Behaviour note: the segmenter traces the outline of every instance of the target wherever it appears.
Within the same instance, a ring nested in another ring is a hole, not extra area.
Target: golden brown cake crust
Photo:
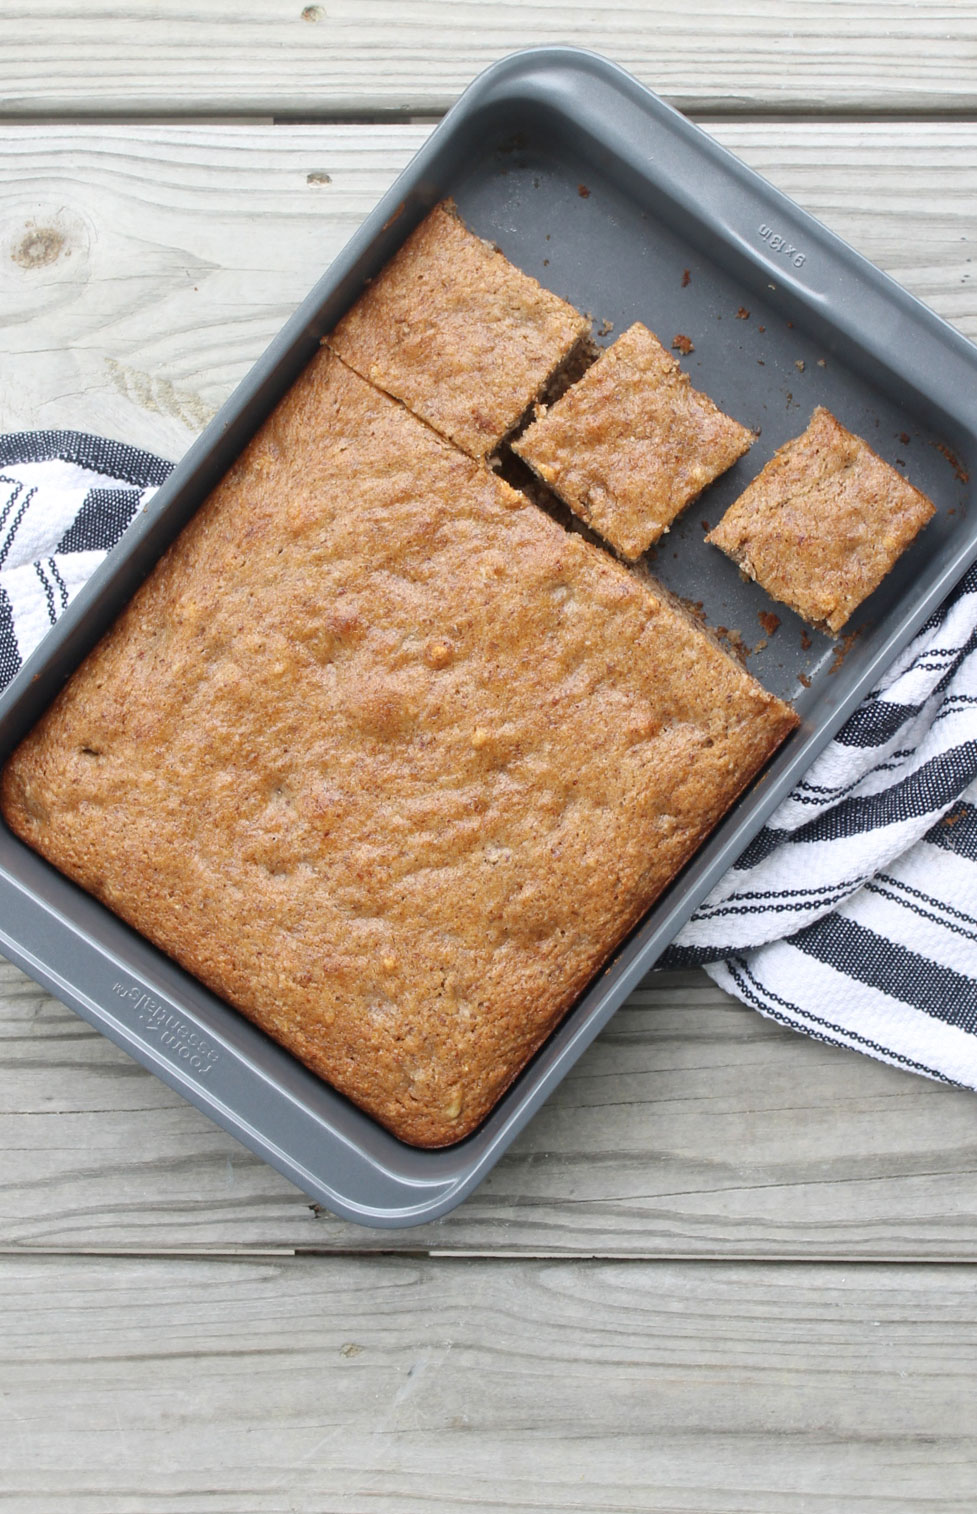
[[[774,598],[788,605],[807,621],[830,634],[840,631],[860,603],[874,590],[936,510],[932,502],[824,408],[818,406],[805,433],[781,447],[705,539],[726,552]]]
[[[677,516],[701,491],[746,452],[754,438],[750,430],[723,413],[708,397],[695,389],[677,361],[643,324],[635,323],[604,353],[587,373],[513,443],[514,449],[575,512],[628,559],[635,559],[659,538]]]
[[[407,405],[418,416],[473,457],[486,457],[520,420],[553,373],[590,329],[590,322],[570,305],[513,265],[497,249],[468,230],[456,214],[452,201],[437,205],[374,280],[326,341],[357,372]]]
[[[597,970],[797,720],[794,715],[619,564],[574,536],[322,350],[3,771],[0,805],[17,833],[403,1139],[423,1146],[452,1143],[475,1127]]]

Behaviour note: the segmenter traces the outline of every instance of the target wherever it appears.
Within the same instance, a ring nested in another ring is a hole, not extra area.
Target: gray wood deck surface
[[[0,1509],[23,1514],[339,1514],[522,1510],[924,1514],[977,1507],[972,1404],[977,1374],[977,1099],[791,1034],[725,997],[700,973],[651,975],[479,1191],[443,1222],[399,1233],[364,1231],[324,1212],[11,967],[0,962]],[[425,137],[429,124],[483,65],[519,45],[560,41],[589,45],[631,68],[974,340],[977,336],[977,5],[807,0],[591,6],[501,3],[161,0],[142,11],[75,0],[13,1],[0,10],[0,431],[57,425],[98,430],[177,458]]]

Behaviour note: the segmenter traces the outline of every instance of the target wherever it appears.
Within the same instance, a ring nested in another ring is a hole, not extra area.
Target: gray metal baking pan
[[[497,242],[513,261],[592,316],[606,339],[640,317],[664,340],[689,336],[688,372],[724,408],[762,433],[752,451],[690,509],[659,547],[652,569],[676,592],[702,604],[708,622],[737,630],[750,646],[765,638],[757,613],[775,610],[782,624],[749,662],[762,683],[797,704],[803,724],[618,952],[480,1128],[454,1148],[423,1152],[400,1143],[0,827],[0,949],[61,999],[335,1213],[369,1225],[404,1226],[441,1216],[470,1194],[894,656],[977,555],[969,478],[977,467],[977,349],[703,133],[612,64],[589,53],[560,48],[526,51],[492,66],[467,90],[0,700],[0,761],[7,757],[301,369],[329,329],[432,204],[450,193],[473,230]],[[817,403],[824,403],[935,500],[939,514],[872,598],[840,646],[804,629],[701,538],[781,442],[802,431]]]

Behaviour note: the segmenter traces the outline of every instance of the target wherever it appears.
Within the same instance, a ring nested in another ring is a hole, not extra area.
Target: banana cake
[[[429,425],[474,457],[488,456],[515,427],[552,377],[590,332],[590,321],[568,303],[509,262],[494,245],[476,236],[461,221],[451,200],[438,204],[398,250],[327,339],[333,350],[361,375],[402,402]]]
[[[840,632],[856,608],[875,589],[936,510],[934,504],[860,438],[848,430],[825,407],[817,407],[805,432],[780,448],[705,539],[722,550],[775,599],[787,605],[813,626],[832,635]]]
[[[542,413],[513,444],[513,449],[570,508],[627,559],[636,559],[666,532],[678,514],[749,449],[755,437],[748,428],[722,412],[709,397],[694,388],[686,372],[646,326],[634,323],[554,405]]]
[[[764,690],[677,609],[604,552],[569,534],[528,500],[322,349],[8,763],[0,780],[0,807],[18,835],[404,1141],[424,1146],[448,1145],[470,1132],[796,722],[795,712]]]

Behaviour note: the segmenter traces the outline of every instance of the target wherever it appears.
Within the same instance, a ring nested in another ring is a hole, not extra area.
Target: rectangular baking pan
[[[692,507],[660,545],[652,568],[675,592],[702,604],[708,623],[736,629],[750,646],[762,638],[757,612],[775,609],[783,624],[748,664],[765,686],[796,703],[803,724],[594,982],[478,1131],[451,1149],[425,1152],[403,1145],[0,827],[0,950],[66,1003],[335,1213],[369,1225],[399,1227],[442,1216],[473,1190],[892,659],[977,555],[977,524],[969,508],[977,454],[977,349],[698,129],[609,62],[588,53],[559,48],[520,53],[487,69],[453,108],[0,700],[0,762],[27,731],[299,372],[324,335],[433,203],[450,193],[468,224],[549,287],[591,314],[606,339],[640,317],[668,344],[680,333],[695,347],[684,361],[693,381],[761,436],[750,453]],[[702,540],[704,519],[712,524],[778,445],[804,428],[816,403],[824,403],[935,500],[939,514],[864,608],[840,646],[804,629]]]

